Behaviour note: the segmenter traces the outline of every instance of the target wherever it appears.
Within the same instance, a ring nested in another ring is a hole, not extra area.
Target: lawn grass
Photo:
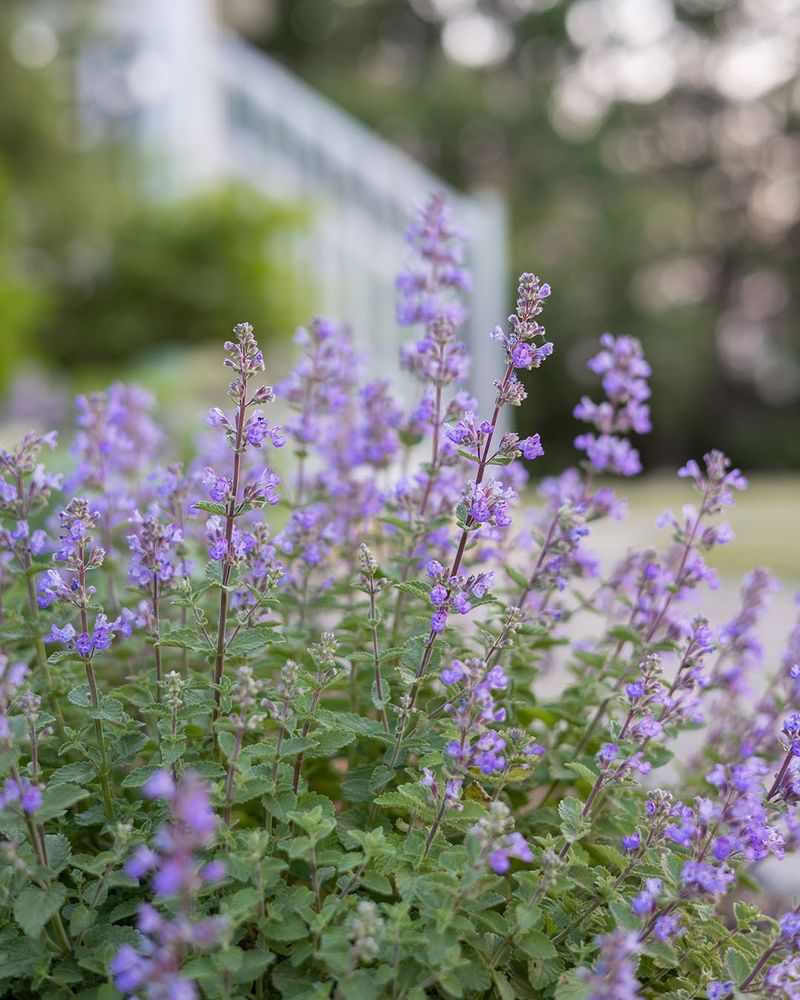
[[[761,475],[750,478],[750,489],[738,495],[736,507],[726,512],[725,516],[736,534],[734,541],[715,550],[709,560],[722,576],[740,576],[757,565],[761,565],[787,580],[800,580],[800,476],[786,475]],[[628,497],[630,514],[626,521],[597,527],[593,535],[604,551],[638,545],[651,544],[661,547],[666,539],[666,529],[659,530],[655,526],[656,519],[664,510],[671,509],[678,517],[684,504],[696,501],[696,496],[685,481],[662,475],[654,475],[625,483],[618,491]]]

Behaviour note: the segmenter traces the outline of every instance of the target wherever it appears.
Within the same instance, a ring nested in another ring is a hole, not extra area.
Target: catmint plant
[[[193,455],[183,454],[155,422],[148,394],[124,384],[80,398],[72,454],[56,456],[64,478],[45,469],[44,454],[59,443],[54,431],[33,431],[0,456],[0,980],[8,997],[246,998],[422,1000],[426,997],[543,1000],[741,1000],[800,996],[800,915],[791,891],[759,897],[763,866],[785,864],[800,845],[800,623],[792,625],[779,663],[764,662],[759,625],[776,583],[763,567],[744,578],[739,602],[717,621],[703,601],[717,582],[712,551],[733,538],[722,517],[747,482],[719,450],[689,461],[677,472],[687,498],[680,514],[664,513],[658,544],[599,557],[591,544],[595,523],[627,514],[613,486],[643,469],[637,439],[650,431],[650,364],[636,338],[605,333],[589,366],[604,395],[588,392],[576,405],[575,464],[554,469],[541,435],[501,431],[501,416],[524,404],[556,353],[542,320],[552,289],[534,274],[521,275],[514,311],[491,335],[503,367],[489,412],[481,412],[467,387],[470,357],[460,333],[470,281],[466,238],[438,195],[417,211],[407,233],[408,258],[398,281],[398,322],[414,332],[400,359],[414,386],[404,400],[386,379],[374,379],[345,325],[317,316],[296,334],[297,364],[271,389],[261,383],[265,357],[250,324],[239,324],[221,352],[232,373],[228,408],[212,407]],[[281,399],[284,429],[268,415],[273,394]]]

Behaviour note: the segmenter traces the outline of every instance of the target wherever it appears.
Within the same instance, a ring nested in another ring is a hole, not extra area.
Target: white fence
[[[338,108],[276,62],[214,23],[211,0],[107,0],[109,30],[99,50],[107,56],[89,61],[84,90],[98,120],[112,116],[156,150],[155,187],[181,191],[225,177],[240,177],[273,197],[299,201],[308,206],[310,222],[296,237],[290,251],[297,267],[310,276],[307,288],[298,283],[298,315],[320,311],[351,323],[357,343],[373,356],[375,370],[396,378],[398,347],[410,334],[396,327],[394,277],[406,258],[403,235],[411,209],[437,190],[447,194],[457,219],[471,234],[470,262],[474,280],[467,333],[477,377],[473,387],[485,408],[491,400],[491,377],[498,369],[498,353],[487,334],[507,313],[506,219],[502,200],[490,193],[468,196],[450,189],[443,181]],[[108,95],[114,95],[114,109],[101,108]],[[114,80],[101,79],[111,71]]]

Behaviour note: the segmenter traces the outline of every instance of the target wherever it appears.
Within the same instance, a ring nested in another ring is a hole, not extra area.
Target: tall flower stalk
[[[208,420],[210,424],[223,429],[233,454],[232,472],[229,478],[217,474],[211,467],[207,467],[204,482],[214,505],[211,509],[215,512],[208,525],[209,550],[211,558],[220,562],[220,595],[212,681],[214,686],[215,713],[219,707],[221,682],[224,670],[231,576],[235,566],[243,560],[253,543],[252,536],[236,528],[236,520],[253,508],[276,503],[278,498],[275,488],[277,477],[267,469],[246,481],[243,477],[243,457],[248,448],[260,449],[267,441],[277,448],[283,445],[280,428],[272,427],[257,407],[275,399],[271,386],[262,386],[252,391],[251,382],[265,369],[263,356],[249,323],[241,323],[234,328],[235,341],[226,341],[225,348],[228,356],[223,363],[236,374],[227,391],[236,408],[232,420],[218,408],[211,409]],[[200,503],[201,509],[208,509],[208,505]]]
[[[483,573],[462,581],[459,574],[470,535],[485,525],[505,525],[511,522],[507,507],[514,495],[497,480],[484,483],[486,472],[492,461],[508,459],[507,451],[513,452],[512,458],[526,449],[528,442],[503,442],[493,451],[493,444],[501,409],[507,405],[520,406],[528,394],[516,374],[517,369],[538,367],[552,353],[553,345],[545,339],[545,331],[535,318],[541,313],[543,301],[550,295],[550,287],[530,273],[520,277],[516,312],[509,318],[510,330],[507,334],[498,327],[492,336],[503,342],[507,365],[503,378],[495,383],[497,392],[491,419],[477,428],[474,444],[475,479],[467,485],[455,514],[460,530],[449,572],[444,573],[439,563],[429,564],[428,573],[437,582],[430,596],[435,609],[431,619],[430,629],[412,686],[409,710],[413,709],[421,683],[430,664],[436,642],[446,626],[449,610],[466,611],[471,607],[470,596],[481,598],[487,589]],[[399,726],[389,767],[396,767],[401,751],[404,728]],[[541,447],[535,451],[543,455]]]

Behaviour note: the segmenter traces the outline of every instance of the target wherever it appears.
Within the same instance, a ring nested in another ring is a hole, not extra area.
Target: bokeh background
[[[0,17],[0,416],[5,428],[65,419],[73,390],[117,378],[142,380],[159,394],[165,414],[193,416],[218,380],[217,344],[234,322],[250,318],[267,344],[276,378],[289,362],[291,330],[320,307],[350,312],[360,342],[391,375],[399,335],[392,323],[391,263],[402,258],[402,199],[430,184],[451,187],[475,240],[478,275],[476,350],[510,305],[517,273],[534,269],[554,286],[546,315],[557,355],[535,379],[521,430],[542,433],[550,473],[572,460],[573,404],[591,385],[583,366],[602,330],[641,337],[654,368],[654,433],[640,443],[649,477],[631,487],[633,520],[606,545],[657,538],[651,523],[660,509],[687,500],[673,469],[715,445],[755,478],[753,489],[732,519],[739,541],[720,556],[725,602],[748,566],[763,562],[788,579],[768,624],[770,652],[775,654],[793,613],[791,594],[800,578],[800,82],[800,4],[795,0],[217,0],[2,0]]]

